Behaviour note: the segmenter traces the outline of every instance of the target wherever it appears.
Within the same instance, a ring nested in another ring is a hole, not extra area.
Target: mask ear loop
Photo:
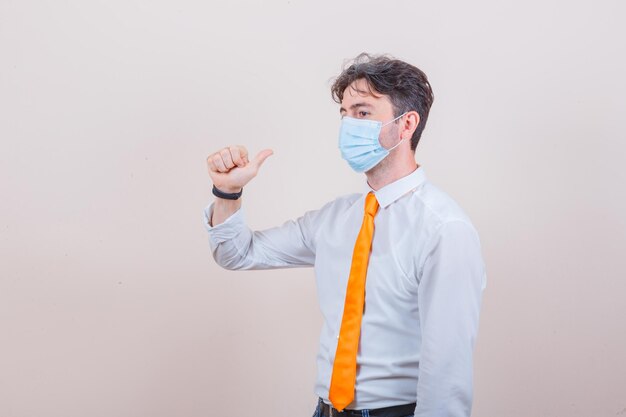
[[[394,149],[398,147],[404,140],[404,138],[401,138],[401,139],[397,144],[392,147],[386,150],[389,152],[390,152]]]
[[[383,124],[381,127],[381,128],[397,120],[402,117],[408,113],[408,111],[404,113],[388,122]]]
[[[397,120],[402,117],[408,113],[408,111],[407,111],[394,119],[384,124],[381,128]],[[393,150],[399,146],[404,140],[404,138],[400,138],[402,139],[395,145],[387,150],[389,152]]]

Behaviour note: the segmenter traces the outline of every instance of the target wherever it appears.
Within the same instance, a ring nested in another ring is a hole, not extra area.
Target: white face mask
[[[375,166],[387,156],[389,152],[401,144],[403,139],[391,148],[387,149],[380,144],[379,137],[381,128],[393,122],[409,112],[406,112],[401,115],[388,122],[384,123],[372,120],[347,117],[342,118],[339,136],[339,147],[342,156],[356,172],[363,172],[367,171]]]

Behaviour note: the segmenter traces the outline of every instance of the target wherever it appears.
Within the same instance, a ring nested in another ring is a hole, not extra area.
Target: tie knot
[[[374,217],[377,212],[379,205],[374,193],[370,192],[369,192],[366,197],[365,204],[365,213],[373,217]]]

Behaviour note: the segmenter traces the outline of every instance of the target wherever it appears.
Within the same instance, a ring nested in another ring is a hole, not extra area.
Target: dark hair
[[[335,80],[331,88],[332,97],[337,103],[341,103],[345,90],[355,81],[359,79],[366,79],[370,94],[375,95],[380,94],[388,96],[392,104],[395,118],[408,111],[416,111],[420,117],[419,123],[411,139],[411,150],[415,150],[427,121],[429,111],[434,99],[431,87],[424,72],[412,65],[385,55],[372,55],[365,53],[360,53],[342,72]]]

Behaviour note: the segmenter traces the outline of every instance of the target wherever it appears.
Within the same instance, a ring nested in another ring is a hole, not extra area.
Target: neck
[[[388,158],[393,155],[390,155],[382,161],[377,166],[366,172],[367,182],[371,188],[375,191],[410,174],[419,167],[414,158],[414,154],[410,151],[409,153],[400,158]]]

